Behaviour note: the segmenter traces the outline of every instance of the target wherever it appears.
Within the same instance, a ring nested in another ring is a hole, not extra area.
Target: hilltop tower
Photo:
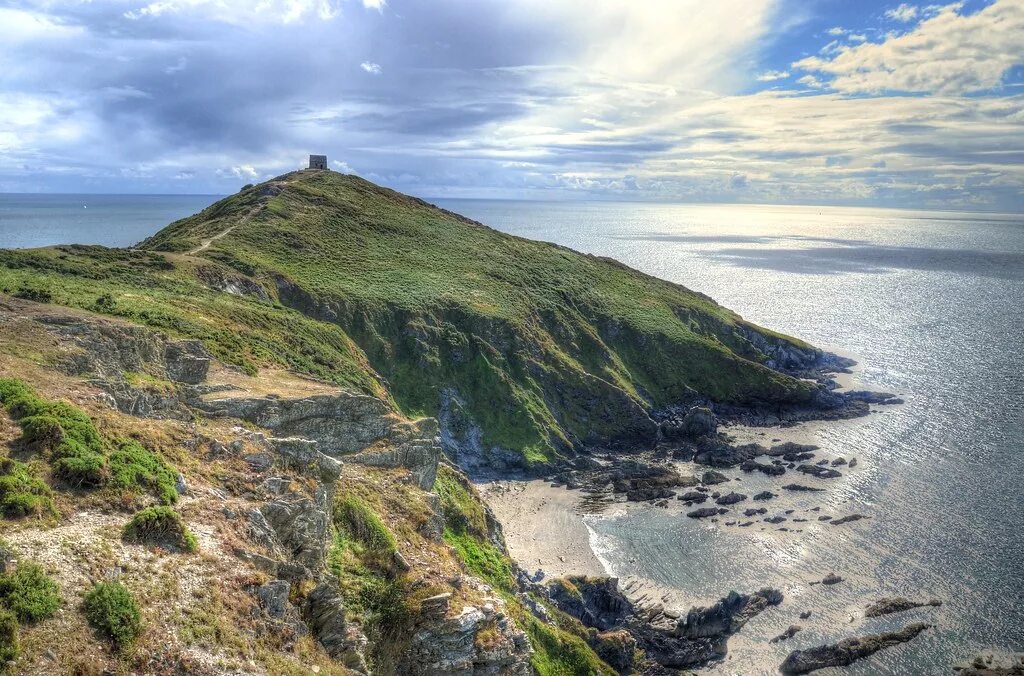
[[[315,155],[311,154],[309,157],[309,169],[318,170],[327,170],[328,168],[326,155]]]

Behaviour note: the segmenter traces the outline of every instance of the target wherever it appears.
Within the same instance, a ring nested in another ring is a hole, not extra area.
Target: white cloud
[[[833,36],[839,36],[844,35],[847,31],[843,28],[839,26],[835,26],[827,30],[827,34]]]
[[[351,174],[355,172],[351,166],[347,162],[336,160],[332,160],[331,165],[337,170],[343,173]]]
[[[242,166],[235,166],[225,169],[218,169],[216,173],[219,177],[249,180],[255,180],[259,178],[259,172],[252,166],[244,165]]]
[[[255,3],[249,0],[157,0],[145,4],[141,4],[124,12],[123,17],[132,20],[155,20],[165,15],[181,15],[201,13],[213,20],[231,24],[245,25],[254,19],[287,24],[313,17],[326,21],[335,18],[340,12],[340,0],[257,0]]]
[[[918,9],[916,6],[903,3],[894,9],[887,10],[884,15],[891,20],[907,23],[918,17]]]
[[[384,8],[387,4],[387,0],[362,0],[363,7],[369,9],[374,9],[380,12],[382,12]]]
[[[892,91],[950,94],[975,92],[999,86],[1004,73],[1013,66],[1024,62],[1024,52],[1021,48],[1021,37],[1024,33],[1024,3],[1019,0],[997,0],[993,4],[973,14],[960,14],[960,2],[945,6],[934,16],[923,21],[911,31],[901,35],[890,34],[884,42],[843,47],[832,57],[809,57],[794,63],[793,68],[822,74],[832,79],[827,83],[838,91],[851,94],[873,94]]]
[[[825,86],[823,82],[816,77],[812,75],[806,75],[797,79],[797,82],[813,88],[819,89]]]
[[[364,71],[370,74],[374,75],[378,75],[382,73],[382,68],[379,64],[369,61],[365,61],[360,64],[360,68]]]
[[[180,56],[177,60],[175,65],[166,67],[164,70],[165,74],[171,75],[182,72],[186,69],[187,65],[187,60],[184,56]]]
[[[790,77],[789,71],[769,70],[758,75],[756,79],[760,81],[768,82],[783,79]]]

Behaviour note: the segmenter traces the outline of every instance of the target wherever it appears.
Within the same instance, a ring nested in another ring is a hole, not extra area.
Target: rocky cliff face
[[[159,427],[166,424],[193,434],[188,453],[206,463],[239,468],[218,486],[180,476],[180,490],[209,510],[227,521],[237,536],[224,552],[240,570],[251,569],[260,581],[247,587],[265,629],[285,642],[312,635],[335,663],[357,673],[384,673],[488,675],[530,673],[531,642],[510,616],[505,600],[465,570],[441,537],[446,524],[432,489],[442,453],[435,419],[407,420],[380,399],[314,384],[317,394],[301,391],[291,397],[286,387],[256,395],[272,385],[254,380],[251,389],[238,386],[246,379],[236,372],[222,382],[210,378],[215,361],[197,342],[172,340],[157,332],[84,313],[52,311],[19,301],[3,301],[0,320],[52,345],[58,369],[96,390],[109,408]],[[379,514],[363,517],[385,529],[388,545],[358,566],[350,557],[363,556],[368,545],[348,543],[360,534],[340,515],[350,498],[358,505],[379,505]],[[394,586],[407,615],[382,624],[376,618],[375,586]],[[211,437],[194,426],[206,419],[221,432]],[[361,564],[375,567],[372,578],[359,579]],[[353,595],[352,584],[364,587]]]

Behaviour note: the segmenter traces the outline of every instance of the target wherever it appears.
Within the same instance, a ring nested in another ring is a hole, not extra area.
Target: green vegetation
[[[57,585],[38,564],[29,562],[19,565],[14,571],[0,575],[0,605],[15,614],[18,620],[23,623],[37,622],[53,615],[60,606],[60,593]]]
[[[110,483],[115,488],[127,491],[143,489],[153,494],[165,505],[174,504],[178,498],[176,486],[176,472],[163,460],[145,448],[136,440],[127,440],[119,443],[116,450],[109,455]]]
[[[377,671],[392,671],[394,662],[401,653],[401,648],[410,638],[422,591],[415,593],[405,573],[396,567],[394,559],[396,545],[394,536],[377,514],[360,496],[349,493],[336,498],[333,515],[336,532],[334,541],[328,555],[328,565],[339,581],[339,588],[345,599],[345,608],[359,618],[373,641],[373,653],[371,657]]]
[[[40,397],[22,381],[15,379],[0,379],[0,403],[21,426],[24,444],[48,461],[54,475],[73,487],[94,488],[105,485],[128,493],[149,492],[165,504],[173,504],[177,499],[175,484],[176,473],[171,466],[134,440],[112,442],[102,437],[89,415],[66,402],[52,402]],[[53,511],[50,487],[31,471],[28,465],[11,459],[1,459],[0,464],[0,508],[6,516],[22,516]]]
[[[0,607],[0,665],[12,661],[17,658],[20,652],[19,629],[19,625],[16,617],[13,612]]]
[[[329,172],[299,172],[241,192],[169,226],[134,250],[72,246],[26,251],[0,251],[0,289],[115,316],[203,341],[217,357],[252,372],[271,363],[390,399],[405,414],[435,414],[454,392],[460,399],[458,424],[480,426],[485,448],[502,447],[518,452],[524,464],[545,463],[571,445],[609,438],[654,435],[645,413],[651,408],[703,398],[732,403],[805,403],[814,386],[764,367],[766,343],[807,348],[803,343],[755,327],[702,295],[640,273],[616,262],[506,235],[355,177]],[[231,231],[194,256],[184,253],[231,227]],[[228,283],[253,291],[243,296],[218,291]]]
[[[440,499],[445,522],[444,538],[471,572],[487,582],[501,593],[515,621],[527,632],[534,650],[531,660],[535,671],[542,676],[610,674],[616,673],[597,656],[587,643],[588,632],[578,621],[548,605],[548,612],[555,620],[555,627],[539,620],[526,609],[514,594],[516,588],[512,561],[493,540],[483,503],[466,478],[447,465],[442,464],[439,468],[434,488]]]
[[[97,582],[85,596],[83,606],[86,617],[90,625],[111,639],[118,649],[124,651],[132,646],[142,631],[141,613],[138,605],[128,589],[121,582]]]
[[[48,484],[33,473],[30,465],[8,458],[1,458],[0,463],[0,512],[9,519],[27,516],[40,516],[57,513],[51,496],[52,492]]]
[[[376,555],[388,556],[393,554],[396,548],[395,538],[374,511],[358,496],[349,494],[342,497],[336,502],[334,509],[334,521],[339,535],[362,551]]]
[[[169,544],[181,550],[188,552],[194,552],[198,550],[198,541],[195,536],[184,523],[179,514],[169,507],[163,506],[155,506],[146,508],[136,513],[123,529],[122,536],[126,541],[140,543]]]

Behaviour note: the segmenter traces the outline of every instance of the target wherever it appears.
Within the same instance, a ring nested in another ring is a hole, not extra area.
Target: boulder
[[[915,601],[907,599],[903,597],[887,597],[873,603],[868,606],[865,611],[865,617],[876,617],[904,611],[925,606],[938,607],[942,605],[942,601],[935,599],[927,601]]]
[[[846,639],[836,644],[824,645],[804,650],[796,650],[790,653],[780,667],[782,674],[805,674],[830,667],[847,666],[858,660],[871,655],[880,650],[909,641],[931,626],[924,623],[915,623],[896,631]]]
[[[748,496],[742,493],[730,492],[730,493],[717,499],[715,504],[724,505],[731,505],[746,500]]]

